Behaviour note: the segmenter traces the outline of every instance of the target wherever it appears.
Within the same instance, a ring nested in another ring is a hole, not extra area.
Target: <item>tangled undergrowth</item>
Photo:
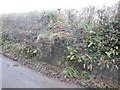
[[[19,14],[14,16],[14,14],[3,15],[0,19],[2,22],[0,25],[0,30],[2,30],[2,37],[1,39],[4,53],[7,53],[14,52],[11,54],[16,55],[21,55],[21,57],[26,58],[36,58],[38,62],[39,61],[43,61],[52,65],[58,66],[63,68],[65,69],[61,72],[66,76],[64,77],[72,77],[76,78],[81,77],[85,77],[89,80],[84,81],[80,84],[85,85],[87,85],[89,81],[90,82],[92,75],[94,76],[94,70],[97,70],[101,72],[107,72],[104,70],[107,70],[108,74],[118,74],[110,77],[112,77],[119,80],[118,73],[120,62],[119,57],[120,59],[120,31],[119,33],[120,27],[120,5],[119,3],[113,7],[105,7],[102,9],[96,9],[95,7],[91,7],[87,8],[82,11],[73,10],[69,10],[61,11],[63,10],[51,11],[45,11],[40,13],[38,12],[31,12],[27,14],[25,13],[19,15]],[[93,87],[108,87],[102,82],[101,81],[99,85],[93,85]],[[104,77],[104,73],[102,73],[103,75]]]

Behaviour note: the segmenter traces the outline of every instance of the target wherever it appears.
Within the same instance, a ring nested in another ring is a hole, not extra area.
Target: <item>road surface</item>
[[[0,57],[0,90],[2,89],[2,57]],[[0,51],[1,53],[1,49]]]
[[[1,55],[0,57],[2,57],[2,88],[77,88],[77,86],[73,84],[69,84],[64,82],[61,82],[57,80],[52,78],[47,78],[49,77],[45,76],[44,75],[31,70],[31,69],[28,68],[24,66],[14,66],[19,64],[20,63],[10,60],[10,59],[6,57]]]

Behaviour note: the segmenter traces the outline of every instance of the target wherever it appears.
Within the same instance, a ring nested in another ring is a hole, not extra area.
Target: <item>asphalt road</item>
[[[2,57],[0,57],[0,90],[2,89]],[[0,49],[0,51],[1,51],[1,50]]]
[[[24,66],[19,65],[19,63],[11,60],[10,59],[6,57],[1,55],[0,57],[2,57],[2,60],[1,59],[0,61],[2,61],[2,84],[2,88],[77,88],[77,86],[73,84],[69,84],[64,82],[61,82],[57,80],[52,78],[47,78],[49,77],[45,76],[44,75],[31,70],[31,69],[28,68]]]

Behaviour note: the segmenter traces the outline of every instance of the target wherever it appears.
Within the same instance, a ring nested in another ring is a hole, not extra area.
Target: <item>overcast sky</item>
[[[116,3],[120,1],[120,0],[1,0],[0,3],[0,14],[9,13],[25,12],[33,11],[37,10],[38,11],[44,10],[55,9],[61,8],[59,9],[66,9],[73,8],[77,9],[91,5],[94,6],[100,7],[104,5],[109,6],[113,5],[114,4],[118,4]]]

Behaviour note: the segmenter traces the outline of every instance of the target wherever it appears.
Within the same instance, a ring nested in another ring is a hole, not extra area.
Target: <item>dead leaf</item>
[[[13,67],[20,66],[20,64],[14,64]]]

